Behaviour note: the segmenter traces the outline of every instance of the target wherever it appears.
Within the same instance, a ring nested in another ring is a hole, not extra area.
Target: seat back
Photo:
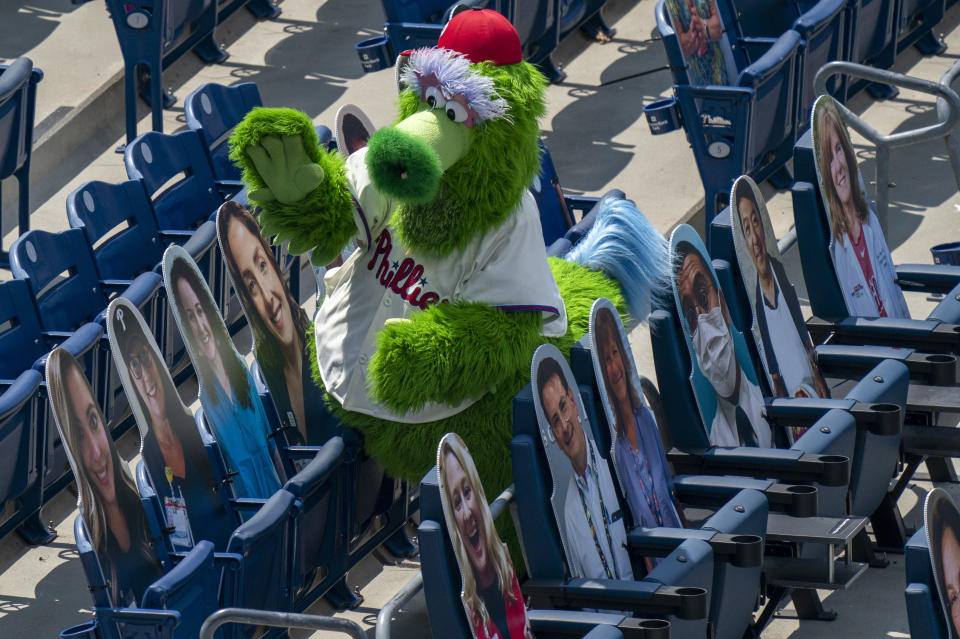
[[[159,228],[182,230],[194,228],[211,217],[222,201],[215,186],[214,175],[200,134],[195,131],[185,131],[172,135],[151,131],[139,136],[127,145],[123,156],[129,179],[142,179],[145,189],[153,203]]]
[[[420,515],[421,521],[418,531],[425,600],[432,630],[435,636],[442,636],[460,639],[471,639],[473,635],[461,601],[462,579],[459,566],[445,525],[436,466],[425,475],[420,484]]]
[[[780,166],[790,158],[795,137],[798,102],[797,83],[801,42],[800,33],[787,29],[765,53],[741,72],[736,84],[753,90],[753,103],[748,124],[745,170],[759,181],[771,173],[774,166]]]
[[[303,470],[286,482],[284,489],[296,498],[298,514],[292,526],[293,536],[292,548],[295,553],[292,565],[293,595],[296,599],[309,603],[314,598],[308,594],[314,589],[324,591],[347,572],[343,514],[345,509],[341,466],[344,454],[344,444],[342,438],[334,437],[329,440]]]
[[[27,162],[32,148],[33,127],[36,85],[42,77],[42,72],[33,68],[33,62],[28,58],[22,57],[15,60],[12,64],[0,66],[0,180],[9,177]]]
[[[174,639],[189,639],[199,636],[200,629],[206,618],[221,607],[218,596],[219,586],[219,573],[214,567],[214,545],[208,541],[199,541],[189,553],[169,572],[149,586],[145,592],[142,602],[143,608],[154,609],[173,610],[180,613],[180,623],[175,630]]]
[[[42,422],[38,420],[38,406],[43,405],[37,400],[43,379],[40,373],[32,369],[23,371],[11,385],[0,386],[0,509],[5,509],[9,501],[15,499],[21,500],[17,507],[18,512],[11,518],[16,522],[22,521],[33,512],[38,512],[41,505],[42,495],[38,489],[30,500],[22,498],[29,487],[37,485],[41,473],[39,447]],[[9,521],[0,526],[0,537],[11,528]]]
[[[907,613],[911,636],[926,637],[933,639],[945,639],[949,636],[932,569],[926,527],[922,525],[910,538],[904,548]]]
[[[79,187],[67,197],[68,220],[72,228],[80,228],[92,250],[101,277],[108,279],[130,279],[143,272],[151,270],[161,261],[163,248],[150,201],[140,180],[132,180],[116,184],[99,181],[91,181]]]
[[[237,605],[241,607],[266,610],[288,611],[292,609],[291,572],[294,557],[291,543],[293,522],[295,514],[295,496],[286,490],[279,490],[270,497],[253,516],[236,529],[230,539],[227,550],[244,558],[237,575]]]
[[[221,180],[240,179],[240,170],[228,159],[229,149],[227,138],[233,129],[251,109],[263,105],[256,83],[247,82],[230,86],[208,83],[200,86],[185,98],[184,109],[188,128],[199,133],[206,148],[208,149],[216,178]]]
[[[540,171],[530,189],[533,195],[540,213],[540,221],[546,246],[550,246],[556,240],[564,236],[573,223],[568,210],[564,201],[557,174],[549,151],[540,140]]]
[[[39,317],[27,282],[22,280],[0,281],[0,380],[13,380],[23,371],[30,368],[36,360],[47,351]]]
[[[803,67],[800,79],[799,108],[797,119],[797,130],[803,131],[810,126],[810,109],[817,95],[814,89],[814,82],[816,74],[823,65],[834,60],[842,60],[848,51],[845,39],[845,15],[844,10],[848,4],[847,0],[820,0],[800,16],[792,26],[803,39]],[[828,80],[827,91],[843,99],[841,78],[835,77]]]
[[[57,233],[39,230],[33,230],[21,236],[11,248],[11,270],[17,279],[28,279],[39,313],[43,327],[48,330],[71,331],[85,323],[94,320],[107,304],[106,296],[100,284],[92,253],[82,230],[70,229]]]

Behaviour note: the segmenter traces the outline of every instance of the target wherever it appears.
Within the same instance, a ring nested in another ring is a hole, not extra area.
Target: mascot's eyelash
[[[451,95],[463,94],[466,98],[469,106],[477,115],[478,122],[505,117],[509,109],[507,101],[499,95],[492,79],[479,73],[471,68],[469,60],[462,54],[445,49],[429,48],[422,48],[411,53],[408,63],[402,73],[402,82],[418,95],[422,95],[423,88],[420,79],[433,73],[436,77],[444,91]]]

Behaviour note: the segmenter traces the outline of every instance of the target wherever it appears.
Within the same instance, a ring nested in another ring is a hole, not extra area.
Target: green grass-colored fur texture
[[[554,343],[566,356],[573,344],[588,331],[590,307],[599,296],[611,299],[627,323],[627,308],[617,283],[600,272],[551,257],[550,265],[564,301],[568,317],[568,330],[561,338],[547,338],[539,335],[539,313],[502,311],[474,304],[448,305],[444,314],[416,313],[425,317],[422,323],[409,322],[417,334],[432,323],[436,332],[447,337],[422,344],[436,350],[419,355],[425,368],[431,360],[446,370],[457,371],[456,378],[488,375],[498,380],[496,390],[485,394],[466,410],[442,420],[420,424],[404,424],[344,410],[332,396],[326,395],[330,408],[340,420],[363,433],[367,452],[376,458],[392,476],[418,482],[427,470],[435,464],[436,447],[443,434],[454,431],[463,438],[475,458],[489,494],[496,495],[511,482],[509,471],[509,442],[512,437],[512,397],[528,382],[533,352],[540,343]],[[500,349],[497,371],[480,371],[485,361],[466,348],[448,349],[449,340],[463,339],[474,342],[493,313],[501,316],[498,328],[511,329],[524,335],[511,337],[506,333],[485,336],[485,351]],[[409,379],[389,378],[396,386],[389,389],[373,375],[373,381],[385,395],[398,396],[407,392],[416,393],[418,371],[408,375]],[[311,330],[308,340],[311,345],[311,363],[315,380],[322,385],[316,361],[315,344]],[[503,474],[492,469],[489,475],[483,468],[505,467]],[[382,360],[389,361],[394,355],[386,352]],[[486,484],[488,476],[494,483]]]
[[[290,251],[295,254],[302,254],[313,248],[312,263],[323,266],[335,258],[349,239],[356,233],[352,203],[347,183],[344,158],[338,153],[320,148],[317,135],[310,118],[302,112],[287,108],[268,108],[260,107],[252,110],[235,129],[230,138],[230,159],[242,169],[242,178],[250,191],[267,187],[245,150],[248,146],[258,144],[264,136],[301,136],[308,157],[324,170],[324,181],[301,201],[289,204],[272,201],[254,203],[261,207],[259,219],[264,236],[273,238],[276,244],[290,239]]]
[[[396,208],[394,224],[405,244],[428,255],[446,255],[465,246],[481,233],[498,226],[516,209],[525,190],[539,170],[538,120],[545,112],[544,92],[547,82],[543,75],[527,62],[499,67],[487,62],[473,65],[478,72],[493,79],[496,89],[509,105],[508,115],[472,127],[468,153],[443,173],[435,198],[423,204],[402,203]],[[399,121],[428,107],[410,90],[404,90],[399,97]]]

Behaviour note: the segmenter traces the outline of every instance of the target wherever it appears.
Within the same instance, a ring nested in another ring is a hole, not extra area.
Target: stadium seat
[[[137,135],[137,96],[139,83],[141,94],[151,106],[153,131],[163,131],[162,108],[172,106],[175,98],[164,90],[162,82],[163,69],[168,67],[188,51],[193,50],[207,63],[222,62],[228,55],[214,40],[214,29],[217,23],[218,0],[107,0],[107,7],[115,28],[124,60],[125,110],[126,139],[129,144]]]
[[[20,57],[8,65],[0,65],[0,181],[12,176],[16,178],[18,185],[18,227],[21,234],[29,230],[29,216],[30,212],[29,191],[30,160],[33,143],[34,116],[36,99],[36,86],[43,78],[42,71],[33,67],[30,58]],[[9,268],[9,257],[6,251],[0,250],[0,267]],[[4,218],[0,211],[0,224]]]
[[[744,173],[751,175],[759,182],[771,177],[790,159],[792,146],[797,134],[797,115],[800,96],[799,82],[802,36],[792,29],[784,32],[776,40],[764,39],[731,42],[735,53],[734,60],[740,70],[731,86],[699,86],[691,83],[677,36],[670,21],[664,0],[660,0],[656,6],[657,29],[662,38],[673,74],[676,105],[663,108],[678,108],[688,140],[691,144],[706,194],[707,221],[725,206],[732,180]]]
[[[949,634],[931,563],[929,545],[925,526],[921,526],[910,538],[904,547],[906,582],[905,595],[908,621],[911,636],[927,639],[947,639]]]
[[[169,243],[182,244],[207,277],[212,287],[215,283],[214,268],[220,262],[216,255],[216,230],[214,222],[206,221],[193,231],[159,230],[152,206],[140,179],[114,184],[98,181],[86,182],[67,196],[67,213],[70,227],[82,229],[101,276],[106,279],[131,279],[145,272],[161,273],[163,251]],[[190,361],[185,361],[183,344],[169,311],[165,294],[162,290],[157,309],[157,340],[164,353],[165,361],[178,373]]]
[[[103,325],[105,311],[110,298],[115,294],[126,298],[139,308],[154,331],[156,302],[161,283],[161,277],[155,273],[144,273],[131,280],[101,278],[82,230],[71,229],[57,233],[34,230],[20,236],[11,248],[11,265],[14,277],[28,281],[44,331],[78,331],[84,324],[93,321]],[[109,347],[106,336],[102,336],[96,366],[98,378],[93,386],[106,419],[117,429],[129,426],[128,422],[110,422],[122,414],[114,405],[120,387],[107,352]]]
[[[452,639],[472,639],[470,621],[465,614],[460,597],[462,577],[451,543],[443,514],[436,467],[432,468],[424,477],[420,484],[421,506],[421,519],[418,530],[421,553],[421,568],[424,594],[431,627],[435,636],[443,636]],[[526,611],[532,630],[538,638],[560,637],[575,634],[586,639],[598,639],[603,627],[610,627],[604,634],[616,629],[616,634],[622,634],[618,627],[629,628],[630,636],[637,632],[637,638],[669,636],[669,622],[656,619],[631,618],[621,613],[608,613],[545,609]]]
[[[656,569],[637,581],[619,581],[570,578],[566,565],[566,556],[551,506],[552,482],[536,418],[530,419],[533,409],[532,385],[527,385],[514,399],[514,437],[510,445],[520,530],[529,577],[523,588],[525,593],[532,597],[532,606],[618,610],[631,610],[642,616],[655,616],[668,619],[678,636],[700,636],[704,631],[710,605],[709,601],[692,616],[680,611],[684,603],[679,600],[662,599],[657,606],[656,592],[663,587],[691,587],[707,593],[713,586],[714,558],[710,544],[700,539],[687,539],[669,553]],[[677,562],[678,556],[685,556],[685,561]],[[665,603],[671,608],[664,610]]]
[[[44,332],[27,283],[20,280],[0,282],[0,393],[0,403],[10,402],[4,412],[9,439],[2,446],[17,463],[8,465],[10,481],[9,494],[14,494],[20,490],[29,491],[33,473],[39,473],[48,498],[54,495],[72,479],[65,453],[50,414],[45,381],[40,378],[38,391],[32,396],[31,405],[21,404],[23,389],[30,385],[28,372],[31,368],[42,375],[48,350],[58,345],[67,350],[80,362],[90,380],[97,381],[96,367],[103,327],[95,323],[85,324],[75,332]],[[51,534],[39,519],[40,501],[32,501],[43,496],[38,483],[36,495],[24,493],[19,516],[37,519],[20,528],[22,535],[31,543],[49,541]],[[17,489],[17,476],[27,480],[22,489]],[[30,439],[19,439],[18,423],[24,427],[23,436]],[[22,448],[18,450],[16,440]]]

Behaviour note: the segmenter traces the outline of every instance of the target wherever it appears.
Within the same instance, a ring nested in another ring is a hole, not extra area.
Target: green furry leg
[[[461,436],[472,454],[489,500],[493,499],[513,482],[509,445],[512,438],[512,398],[528,381],[533,350],[517,358],[516,370],[504,370],[499,392],[487,394],[464,411],[443,420],[421,424],[401,424],[345,410],[332,396],[327,395],[329,407],[339,420],[363,433],[365,451],[377,460],[391,476],[417,483],[436,463],[436,450],[440,439],[448,432],[455,432]],[[556,344],[567,357],[570,348],[588,329],[590,308],[597,297],[607,297],[614,303],[626,321],[626,305],[617,283],[604,275],[573,263],[551,258],[550,265],[564,301],[568,318],[568,331],[563,337],[541,339]],[[504,541],[509,544],[515,565],[524,573],[517,537],[510,518],[499,518],[498,528]],[[307,338],[312,350],[312,369],[315,380],[322,385],[316,363],[315,343],[312,326]]]

